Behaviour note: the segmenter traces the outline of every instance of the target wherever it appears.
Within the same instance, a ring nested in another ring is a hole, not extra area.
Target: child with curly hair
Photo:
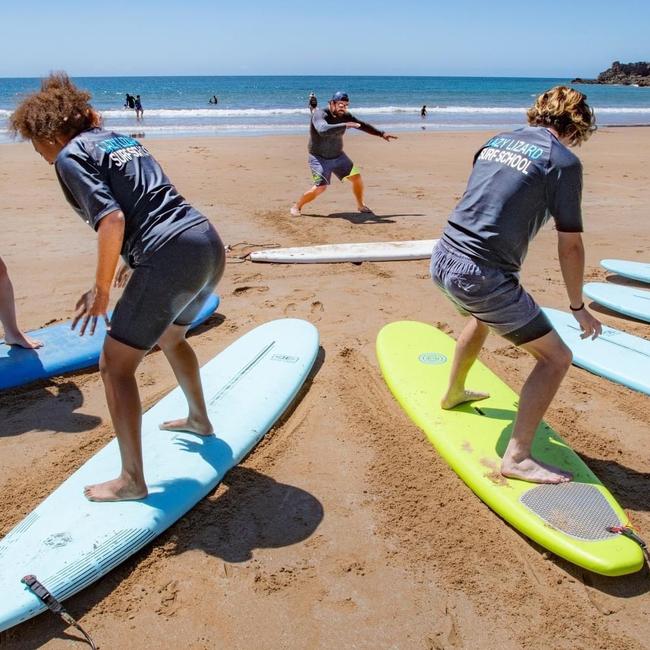
[[[90,95],[76,87],[65,73],[54,73],[42,82],[41,90],[23,101],[9,119],[13,132],[31,141],[36,151],[54,168],[63,193],[75,212],[98,233],[98,256],[94,284],[77,302],[73,328],[80,322],[80,334],[94,333],[98,317],[106,321],[111,285],[126,287],[114,310],[99,362],[109,410],[118,440],[122,464],[119,477],[85,488],[85,495],[92,501],[140,500],[148,495],[144,474],[141,443],[141,406],[135,372],[146,353],[156,344],[162,349],[187,399],[189,408],[188,417],[161,423],[161,429],[189,431],[201,435],[212,435],[213,429],[208,418],[196,356],[185,338],[188,327],[224,272],[225,248],[212,224],[179,194],[154,158],[136,139],[102,129],[100,116],[89,103]],[[120,253],[126,263],[115,273]]]
[[[584,263],[581,204],[582,168],[580,161],[568,148],[585,142],[595,129],[595,120],[583,94],[571,88],[558,86],[542,94],[527,114],[529,126],[491,138],[475,155],[474,166],[465,192],[449,219],[431,260],[432,279],[462,314],[471,318],[458,339],[447,391],[440,402],[443,408],[450,409],[462,403],[486,398],[489,394],[465,389],[465,380],[484,343],[490,329],[531,354],[537,362],[523,387],[511,438],[502,460],[501,473],[506,476],[536,483],[557,483],[572,480],[569,473],[536,460],[531,451],[535,432],[572,361],[571,353],[533,298],[524,290],[519,281],[519,272],[531,241],[550,216],[554,218],[558,239],[559,262],[569,301],[569,307],[582,331],[582,338],[599,336],[602,324],[585,308],[582,298]]]

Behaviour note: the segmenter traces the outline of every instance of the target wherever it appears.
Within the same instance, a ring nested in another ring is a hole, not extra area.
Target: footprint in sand
[[[235,288],[232,293],[235,296],[243,295],[252,292],[263,293],[268,291],[269,287],[265,285],[251,286],[253,285],[246,285]]]

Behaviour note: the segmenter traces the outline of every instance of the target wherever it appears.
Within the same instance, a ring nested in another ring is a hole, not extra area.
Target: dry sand
[[[349,186],[336,183],[298,218],[288,216],[288,207],[309,184],[305,137],[146,140],[146,144],[187,198],[210,217],[234,253],[219,290],[223,300],[218,313],[191,338],[202,363],[255,325],[284,316],[307,318],[320,328],[322,351],[312,380],[291,412],[217,490],[145,549],[66,604],[103,648],[648,648],[650,636],[649,572],[615,579],[596,576],[549,555],[501,521],[452,472],[398,407],[380,378],[374,352],[375,336],[383,324],[396,319],[417,319],[436,324],[457,336],[464,322],[430,283],[427,261],[306,266],[257,265],[234,257],[258,246],[437,238],[450,210],[463,191],[475,149],[487,138],[482,133],[415,133],[388,144],[362,134],[348,135],[347,152],[361,165],[367,186],[367,201],[377,216],[357,214]],[[0,146],[1,251],[13,279],[22,327],[35,328],[71,317],[76,298],[91,285],[94,273],[95,235],[66,206],[51,169],[25,144]],[[91,370],[0,394],[0,534],[4,534],[113,435],[98,373]],[[568,440],[628,510],[634,523],[650,538],[649,398],[572,367],[546,418]],[[584,210],[588,281],[606,278],[597,261],[608,256],[648,261],[650,129],[604,129],[579,151],[585,170]],[[523,274],[523,281],[543,305],[567,309],[552,228],[548,225],[532,244]],[[76,635],[48,613],[0,635],[2,648],[81,648]],[[491,335],[481,359],[517,390],[532,367],[529,357]],[[138,374],[143,404],[149,406],[175,386],[172,374],[158,351],[145,358]],[[605,323],[648,338],[650,326],[600,310]]]

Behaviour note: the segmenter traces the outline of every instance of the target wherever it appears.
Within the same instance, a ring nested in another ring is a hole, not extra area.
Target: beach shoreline
[[[406,133],[390,144],[361,133],[346,138],[346,152],[361,167],[372,216],[356,213],[349,185],[336,182],[298,217],[289,217],[289,207],[310,184],[306,135],[173,138],[145,137],[145,143],[183,195],[210,218],[232,252],[221,284],[219,313],[190,338],[202,364],[252,327],[275,318],[302,317],[319,327],[322,349],[318,365],[290,413],[216,490],[147,547],[65,604],[103,647],[276,648],[321,647],[398,648],[645,648],[650,634],[647,571],[615,579],[589,574],[548,554],[503,523],[452,472],[398,407],[381,379],[374,351],[375,337],[383,324],[404,318],[432,323],[456,337],[465,323],[430,282],[427,261],[323,265],[268,265],[242,261],[241,256],[257,247],[436,238],[465,187],[474,153],[497,130]],[[94,280],[96,236],[66,205],[53,170],[25,142],[0,146],[3,238],[1,253],[12,277],[20,323],[28,330],[71,318],[75,302]],[[98,372],[90,370],[5,392],[0,397],[0,487],[5,499],[0,524],[2,536],[113,435]],[[647,397],[572,367],[546,420],[569,442],[614,494],[647,538],[650,530]],[[650,165],[650,132],[645,126],[603,127],[575,153],[583,160],[586,281],[607,280],[600,258],[648,259],[650,232],[643,219],[650,201],[646,170]],[[549,223],[534,240],[522,272],[523,283],[543,306],[569,309],[557,260],[556,234]],[[70,637],[56,617],[44,614],[0,635],[0,645],[9,649],[68,647]],[[518,391],[533,361],[502,339],[490,335],[481,360]],[[143,405],[148,408],[176,384],[161,352],[153,351],[137,371]],[[648,325],[596,309],[604,323],[648,339]],[[322,505],[324,519],[317,521],[308,503]]]

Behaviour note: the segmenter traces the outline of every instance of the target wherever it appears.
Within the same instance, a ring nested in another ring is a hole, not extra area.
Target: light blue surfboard
[[[603,259],[600,263],[603,268],[624,277],[637,280],[646,283],[650,283],[650,264],[638,262],[615,259]]]
[[[600,336],[594,340],[580,338],[581,330],[575,318],[570,314],[554,309],[544,308],[544,311],[560,336],[573,353],[573,363],[593,373],[641,392],[650,395],[650,341],[604,325]]]
[[[603,283],[593,282],[584,285],[583,291],[588,297],[602,305],[622,314],[630,316],[642,320],[650,322],[650,291],[636,288],[608,283]]]
[[[0,339],[0,390],[23,385],[39,379],[43,379],[90,367],[98,364],[101,351],[106,333],[106,327],[103,321],[98,320],[94,335],[90,336],[87,331],[83,337],[78,334],[79,325],[76,331],[71,329],[71,320],[33,331],[28,332],[30,336],[42,342],[44,346],[36,350],[29,350],[15,346],[8,346]],[[219,297],[213,294],[209,297],[190,327],[195,328],[209,318],[219,306]]]
[[[0,541],[0,632],[45,610],[40,601],[19,582],[26,574],[34,574],[58,600],[64,600],[97,580],[151,541],[214,489],[227,471],[242,460],[292,402],[313,366],[319,347],[319,334],[313,324],[297,319],[281,319],[259,326],[239,339],[201,368],[201,374],[210,417],[217,435],[209,437],[158,430],[159,422],[186,414],[187,404],[179,387],[175,389],[143,415],[142,430],[144,465],[149,494],[145,500],[116,503],[94,503],[84,499],[82,487],[118,476],[120,469],[119,450],[115,439],[89,460]]]

